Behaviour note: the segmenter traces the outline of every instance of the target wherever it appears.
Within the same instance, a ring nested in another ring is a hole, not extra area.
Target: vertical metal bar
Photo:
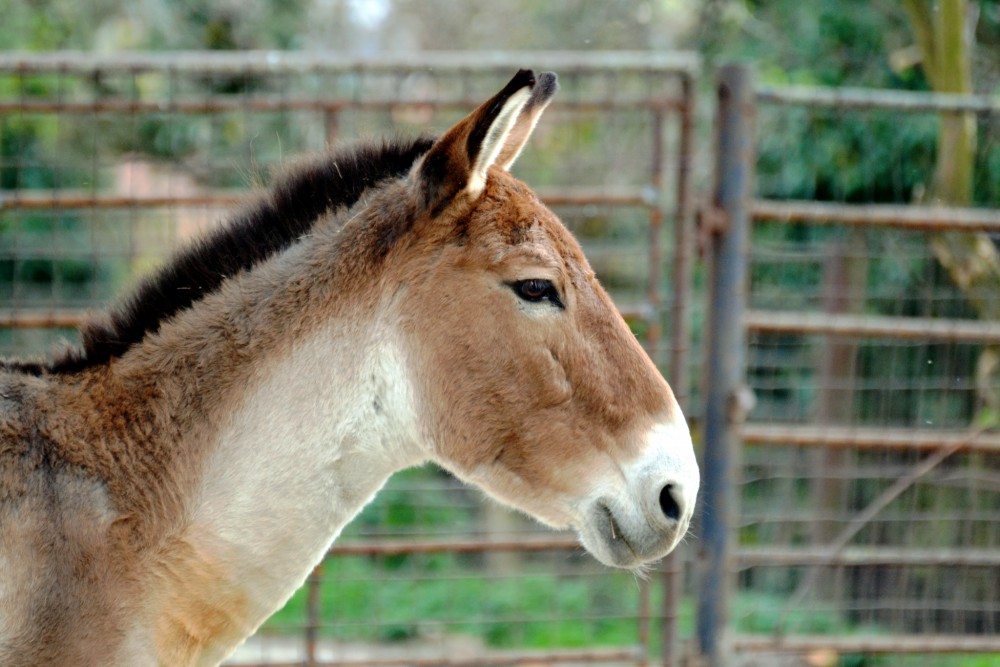
[[[653,108],[652,113],[651,141],[652,147],[650,180],[656,198],[655,203],[649,210],[649,269],[647,295],[649,317],[646,336],[648,349],[652,359],[659,366],[662,360],[662,320],[660,291],[662,251],[662,230],[664,216],[662,190],[663,185],[664,139],[664,111]],[[648,664],[650,652],[649,646],[651,619],[649,613],[649,582],[642,582],[642,618],[640,628],[640,642],[643,652],[642,667]]]
[[[638,640],[640,651],[640,656],[636,663],[637,667],[647,667],[649,664],[651,653],[650,641],[651,637],[650,629],[651,623],[651,589],[648,581],[640,581],[640,589],[638,635]]]
[[[318,663],[316,655],[316,649],[318,637],[320,610],[320,586],[323,576],[323,564],[321,560],[307,579],[307,618],[304,635],[305,643],[305,667],[316,667]]]
[[[859,342],[853,338],[824,336],[820,341],[818,350],[816,407],[813,419],[816,424],[844,426],[854,423],[855,377]],[[823,263],[821,302],[823,311],[833,319],[842,314],[862,313],[868,268],[862,230],[848,229],[846,242],[833,243],[828,247]],[[816,546],[829,544],[837,537],[840,512],[847,511],[848,483],[844,476],[853,454],[845,449],[820,447],[810,451],[810,484],[816,518],[812,528],[811,540]],[[837,567],[828,570],[822,581],[817,582],[816,594],[841,609],[846,591],[845,568]]]
[[[647,324],[646,341],[651,358],[658,365],[662,362],[661,353],[662,324],[660,291],[662,251],[663,204],[661,194],[663,179],[663,162],[664,156],[663,139],[664,111],[653,108],[652,124],[651,184],[656,197],[655,204],[649,208],[648,218],[649,230],[649,240],[647,299],[649,316]]]
[[[324,112],[325,138],[327,148],[332,147],[336,145],[340,137],[339,112],[333,109],[329,109]]]
[[[691,186],[694,154],[695,104],[694,78],[686,74],[681,77],[682,105],[679,116],[679,143],[677,160],[673,271],[669,382],[681,407],[686,407],[690,393],[690,300],[693,278],[694,241]],[[680,660],[678,623],[680,602],[683,594],[682,585],[683,563],[680,555],[676,550],[666,558],[663,565],[663,607],[661,617],[661,650],[663,667],[676,667]]]
[[[702,511],[699,601],[697,612],[697,636],[700,650],[709,665],[716,667],[726,664],[729,652],[728,631],[730,590],[733,584],[738,463],[740,442],[736,426],[741,417],[741,397],[744,391],[746,341],[743,317],[746,306],[748,253],[754,162],[754,87],[752,69],[741,65],[728,65],[719,70],[714,205],[721,210],[726,221],[723,229],[712,235],[710,243],[711,271],[709,293],[706,358]]]

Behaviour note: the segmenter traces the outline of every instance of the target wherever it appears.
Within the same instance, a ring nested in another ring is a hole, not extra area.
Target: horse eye
[[[538,302],[544,299],[549,300],[552,304],[562,308],[564,307],[560,299],[557,291],[551,281],[543,279],[530,279],[511,283],[510,286],[519,297],[530,302]]]

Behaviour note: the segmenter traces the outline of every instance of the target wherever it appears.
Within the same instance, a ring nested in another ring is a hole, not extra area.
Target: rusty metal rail
[[[737,550],[736,557],[741,567],[756,567],[776,565],[854,565],[872,564],[893,565],[968,565],[980,567],[1000,566],[1000,552],[986,549],[928,549],[881,547],[851,547],[831,556],[828,549],[820,547],[803,547],[792,549],[760,547],[743,547]],[[396,556],[406,554],[453,553],[462,554],[475,554],[504,552],[582,551],[579,541],[571,535],[554,537],[533,536],[507,540],[487,539],[471,539],[414,540],[406,539],[353,541],[334,545],[330,550],[331,556]],[[1000,451],[1000,433],[995,440],[996,451]]]
[[[87,75],[95,71],[198,73],[278,73],[349,72],[361,74],[397,74],[402,71],[421,70],[431,73],[443,71],[459,71],[468,74],[490,70],[504,71],[525,66],[558,69],[560,73],[573,74],[598,69],[619,72],[638,72],[643,73],[663,71],[694,76],[701,68],[701,58],[693,52],[640,51],[592,52],[549,51],[488,52],[423,51],[419,54],[387,54],[367,57],[336,52],[252,51],[204,51],[136,52],[124,54],[104,54],[80,51],[62,51],[42,53],[10,52],[0,53],[0,71],[19,73],[67,73]]]
[[[409,554],[448,553],[469,554],[478,553],[566,551],[580,551],[582,548],[577,538],[571,534],[562,534],[556,533],[552,535],[527,535],[504,540],[488,537],[477,539],[452,539],[430,540],[404,538],[343,542],[334,544],[330,551],[330,555],[356,555],[383,556]]]
[[[430,109],[446,111],[465,111],[482,101],[477,98],[454,98],[444,102],[436,102],[423,98],[366,99],[357,101],[265,96],[235,99],[220,96],[162,102],[124,99],[55,101],[26,99],[15,101],[0,101],[0,113],[15,114],[53,114],[68,115],[173,113],[180,114],[211,114],[231,112],[246,112],[307,111],[333,113],[351,110],[366,111],[394,111],[406,109]],[[610,99],[599,101],[561,101],[552,107],[577,112],[655,110],[677,111],[683,102],[672,98],[664,97],[644,100]]]
[[[1000,637],[987,635],[928,635],[907,634],[901,635],[857,636],[829,635],[735,635],[732,640],[734,647],[738,650],[761,652],[804,653],[816,650],[831,650],[837,653],[889,653],[910,654],[933,653],[971,653],[1000,652]]]
[[[757,199],[752,204],[752,216],[755,221],[805,222],[820,224],[890,227],[926,231],[939,231],[948,230],[967,231],[1000,232],[1000,211],[994,209],[886,204],[845,204],[830,202],[784,201]]]
[[[222,208],[231,207],[253,198],[253,193],[245,190],[223,190],[193,195],[123,196],[65,190],[41,191],[36,190],[7,196],[0,191],[0,210],[134,209],[177,208]],[[573,206],[596,205],[627,206],[648,208],[657,206],[657,194],[647,189],[549,188],[540,188],[536,192],[548,206]]]
[[[743,547],[737,550],[736,558],[740,568],[788,566],[854,566],[883,565],[892,566],[919,565],[989,567],[1000,567],[1000,551],[987,549],[928,549],[880,546],[876,547],[851,547],[832,554],[828,548],[818,547],[780,548],[758,547]]]
[[[757,91],[757,103],[778,105],[824,107],[840,110],[891,110],[911,112],[954,112],[995,113],[1000,112],[1000,97],[985,95],[972,95],[948,93],[932,93],[896,90],[882,90],[845,87],[839,88],[801,86],[789,87],[760,86]]]
[[[333,662],[313,660],[306,663],[311,667],[478,667],[512,665],[579,664],[635,664],[644,660],[646,656],[639,648],[606,649],[594,648],[592,649],[544,651],[490,651],[483,654],[465,657],[447,656],[424,658],[411,655],[404,657],[389,657],[370,660],[339,659]],[[288,662],[268,662],[258,664],[246,663],[243,667],[303,667],[302,661]]]
[[[1000,344],[1000,322],[933,318],[814,313],[752,310],[743,318],[747,330],[758,332],[812,335],[823,335],[858,338],[891,338],[907,340]]]
[[[961,451],[974,451],[1000,453],[1000,433],[995,432],[952,429],[922,429],[842,426],[806,424],[800,425],[753,423],[742,424],[740,431],[743,440],[749,443],[803,447],[820,447],[844,449],[884,449],[928,451],[959,445]]]
[[[78,309],[48,309],[43,310],[13,309],[0,309],[0,328],[22,329],[43,328],[76,328],[86,319],[87,311]]]
[[[43,308],[33,309],[26,308],[22,309],[0,309],[0,329],[35,329],[58,328],[77,328],[87,319],[91,311],[86,309],[57,308]],[[619,304],[619,311],[626,320],[637,320],[644,321],[652,319],[657,313],[647,304],[639,303],[637,304]]]
[[[0,193],[0,210],[61,210],[84,209],[144,209],[167,208],[215,208],[230,207],[248,199],[252,195],[245,191],[224,192],[224,191],[196,195],[124,196],[58,190],[49,192],[31,191],[27,194],[19,193],[12,196]]]

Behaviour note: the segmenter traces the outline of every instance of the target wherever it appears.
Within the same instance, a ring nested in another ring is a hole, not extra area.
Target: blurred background
[[[608,571],[581,552],[572,535],[553,534],[491,503],[435,468],[399,474],[346,533],[303,589],[233,659],[233,664],[400,664],[941,665],[972,667],[1000,664],[1000,178],[1000,4],[992,0],[576,0],[495,2],[426,0],[0,0],[0,353],[31,357],[76,340],[75,326],[197,231],[218,223],[285,162],[355,138],[443,129],[502,86],[519,66],[556,70],[563,87],[515,169],[572,228],[633,329],[673,385],[692,426],[706,474],[701,515],[685,546],[646,576]],[[747,282],[720,285],[723,259]],[[750,151],[733,150],[732,137],[749,141]],[[719,110],[735,98],[740,108],[728,117]],[[738,313],[735,325],[720,321],[717,312]],[[736,379],[715,367],[720,360],[738,371]]]

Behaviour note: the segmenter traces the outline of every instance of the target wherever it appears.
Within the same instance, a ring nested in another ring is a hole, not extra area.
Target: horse
[[[674,395],[604,291],[571,233],[510,170],[558,87],[555,74],[520,70],[503,89],[441,135],[359,143],[306,160],[277,178],[269,190],[138,284],[129,295],[81,325],[81,345],[40,360],[7,360],[0,363],[0,659],[3,665],[214,665],[221,662],[299,587],[342,530],[396,471],[431,461],[497,500],[554,528],[575,530],[584,548],[605,565],[636,570],[666,555],[683,539],[692,515],[700,479],[690,433]]]

